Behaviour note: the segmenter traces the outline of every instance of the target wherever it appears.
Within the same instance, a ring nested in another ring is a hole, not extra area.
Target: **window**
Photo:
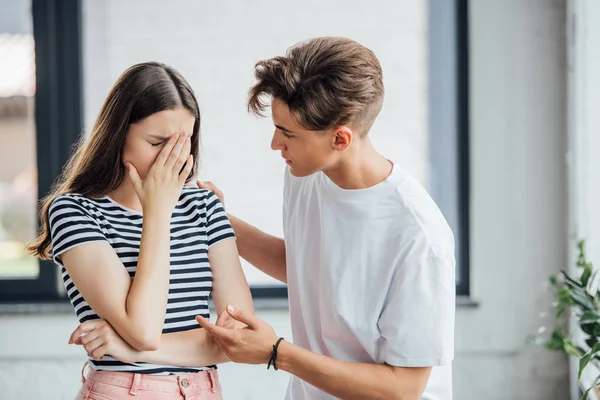
[[[68,157],[70,148],[82,127],[80,92],[79,2],[72,0],[57,2],[40,0],[7,2],[2,3],[3,16],[0,20],[0,57],[3,61],[0,68],[7,68],[0,75],[0,133],[3,143],[0,154],[0,301],[31,302],[58,300],[61,296],[58,283],[58,269],[49,262],[39,262],[25,254],[24,246],[36,237],[37,199],[46,194]]]
[[[34,33],[38,84],[36,102],[37,137],[38,194],[45,194],[68,157],[70,147],[81,130],[89,132],[99,109],[113,82],[128,66],[141,61],[161,61],[179,69],[196,91],[202,113],[200,178],[214,181],[225,193],[228,211],[267,232],[282,237],[281,208],[284,165],[277,154],[268,148],[273,129],[270,118],[256,119],[246,113],[246,95],[253,81],[252,67],[256,61],[283,53],[290,45],[310,37],[328,35],[349,36],[373,49],[382,62],[386,87],[386,101],[381,116],[373,128],[372,141],[386,156],[407,166],[432,194],[454,229],[457,240],[457,288],[459,294],[468,294],[468,213],[466,101],[466,0],[421,2],[372,4],[356,1],[350,8],[346,2],[333,2],[325,6],[319,2],[289,3],[284,7],[274,6],[273,0],[249,3],[187,2],[174,5],[157,0],[123,2],[85,0],[61,2],[33,0]],[[245,273],[256,296],[286,296],[285,287],[244,262]],[[56,268],[42,264],[38,278],[49,271],[44,290],[56,293]],[[336,19],[353,19],[362,18],[362,24],[335,24]],[[0,283],[2,289],[19,280],[13,277]],[[35,290],[29,288],[20,297],[30,299]]]
[[[429,11],[429,144],[429,159],[431,167],[431,183],[428,189],[448,221],[455,235],[457,264],[456,275],[458,295],[470,296],[469,275],[469,175],[468,76],[468,25],[467,0],[457,0],[450,2],[443,0],[430,0]]]
[[[26,278],[33,279],[39,275],[39,266],[35,259],[27,255],[24,246],[35,238],[36,230],[37,173],[35,143],[34,97],[35,93],[34,41],[31,31],[31,21],[25,6],[18,10],[22,18],[17,20],[21,23],[6,27],[0,33],[0,57],[3,61],[0,66],[0,139],[4,144],[0,149],[0,279]]]

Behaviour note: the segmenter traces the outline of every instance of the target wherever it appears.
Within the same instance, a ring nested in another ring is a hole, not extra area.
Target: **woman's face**
[[[135,124],[131,124],[126,137],[123,153],[123,162],[129,162],[135,166],[141,179],[145,179],[149,170],[168,139],[174,134],[179,132],[183,132],[191,138],[193,131],[195,120],[194,116],[186,109],[181,107],[176,109],[161,111],[151,115]]]

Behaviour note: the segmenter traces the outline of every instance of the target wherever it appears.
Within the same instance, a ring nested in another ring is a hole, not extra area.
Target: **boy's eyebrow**
[[[290,133],[294,133],[294,132],[282,126],[275,124],[275,127],[283,131],[290,132]]]

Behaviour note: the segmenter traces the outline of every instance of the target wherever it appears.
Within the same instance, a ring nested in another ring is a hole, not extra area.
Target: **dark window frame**
[[[457,95],[458,164],[459,196],[459,210],[460,242],[458,250],[460,257],[459,271],[460,279],[457,285],[457,294],[466,297],[471,296],[470,273],[470,143],[469,139],[470,135],[469,117],[470,113],[469,92],[470,88],[469,81],[469,25],[468,0],[456,0],[456,28],[457,46],[456,50],[457,62],[456,80],[458,88]]]

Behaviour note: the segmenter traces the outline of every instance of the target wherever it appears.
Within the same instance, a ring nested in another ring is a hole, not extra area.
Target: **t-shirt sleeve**
[[[60,196],[52,202],[48,212],[50,233],[52,242],[52,257],[55,262],[62,265],[61,255],[67,251],[78,246],[88,243],[102,241],[108,241],[98,223],[87,209],[81,205],[77,199],[67,196]]]
[[[230,238],[235,238],[235,235],[229,220],[220,200],[214,193],[209,192],[206,202],[206,214],[207,226],[208,246],[209,248],[221,241]]]
[[[289,201],[291,196],[290,194],[291,186],[291,173],[289,167],[286,166],[284,174],[283,197],[282,208],[282,212],[284,236],[288,235],[287,234],[287,228],[286,223],[288,216]]]
[[[378,322],[379,328],[384,341],[384,356],[386,364],[405,367],[423,367],[449,364],[454,356],[455,287],[455,260],[453,255],[440,256],[428,254],[411,261],[403,262],[395,271],[384,306]]]

